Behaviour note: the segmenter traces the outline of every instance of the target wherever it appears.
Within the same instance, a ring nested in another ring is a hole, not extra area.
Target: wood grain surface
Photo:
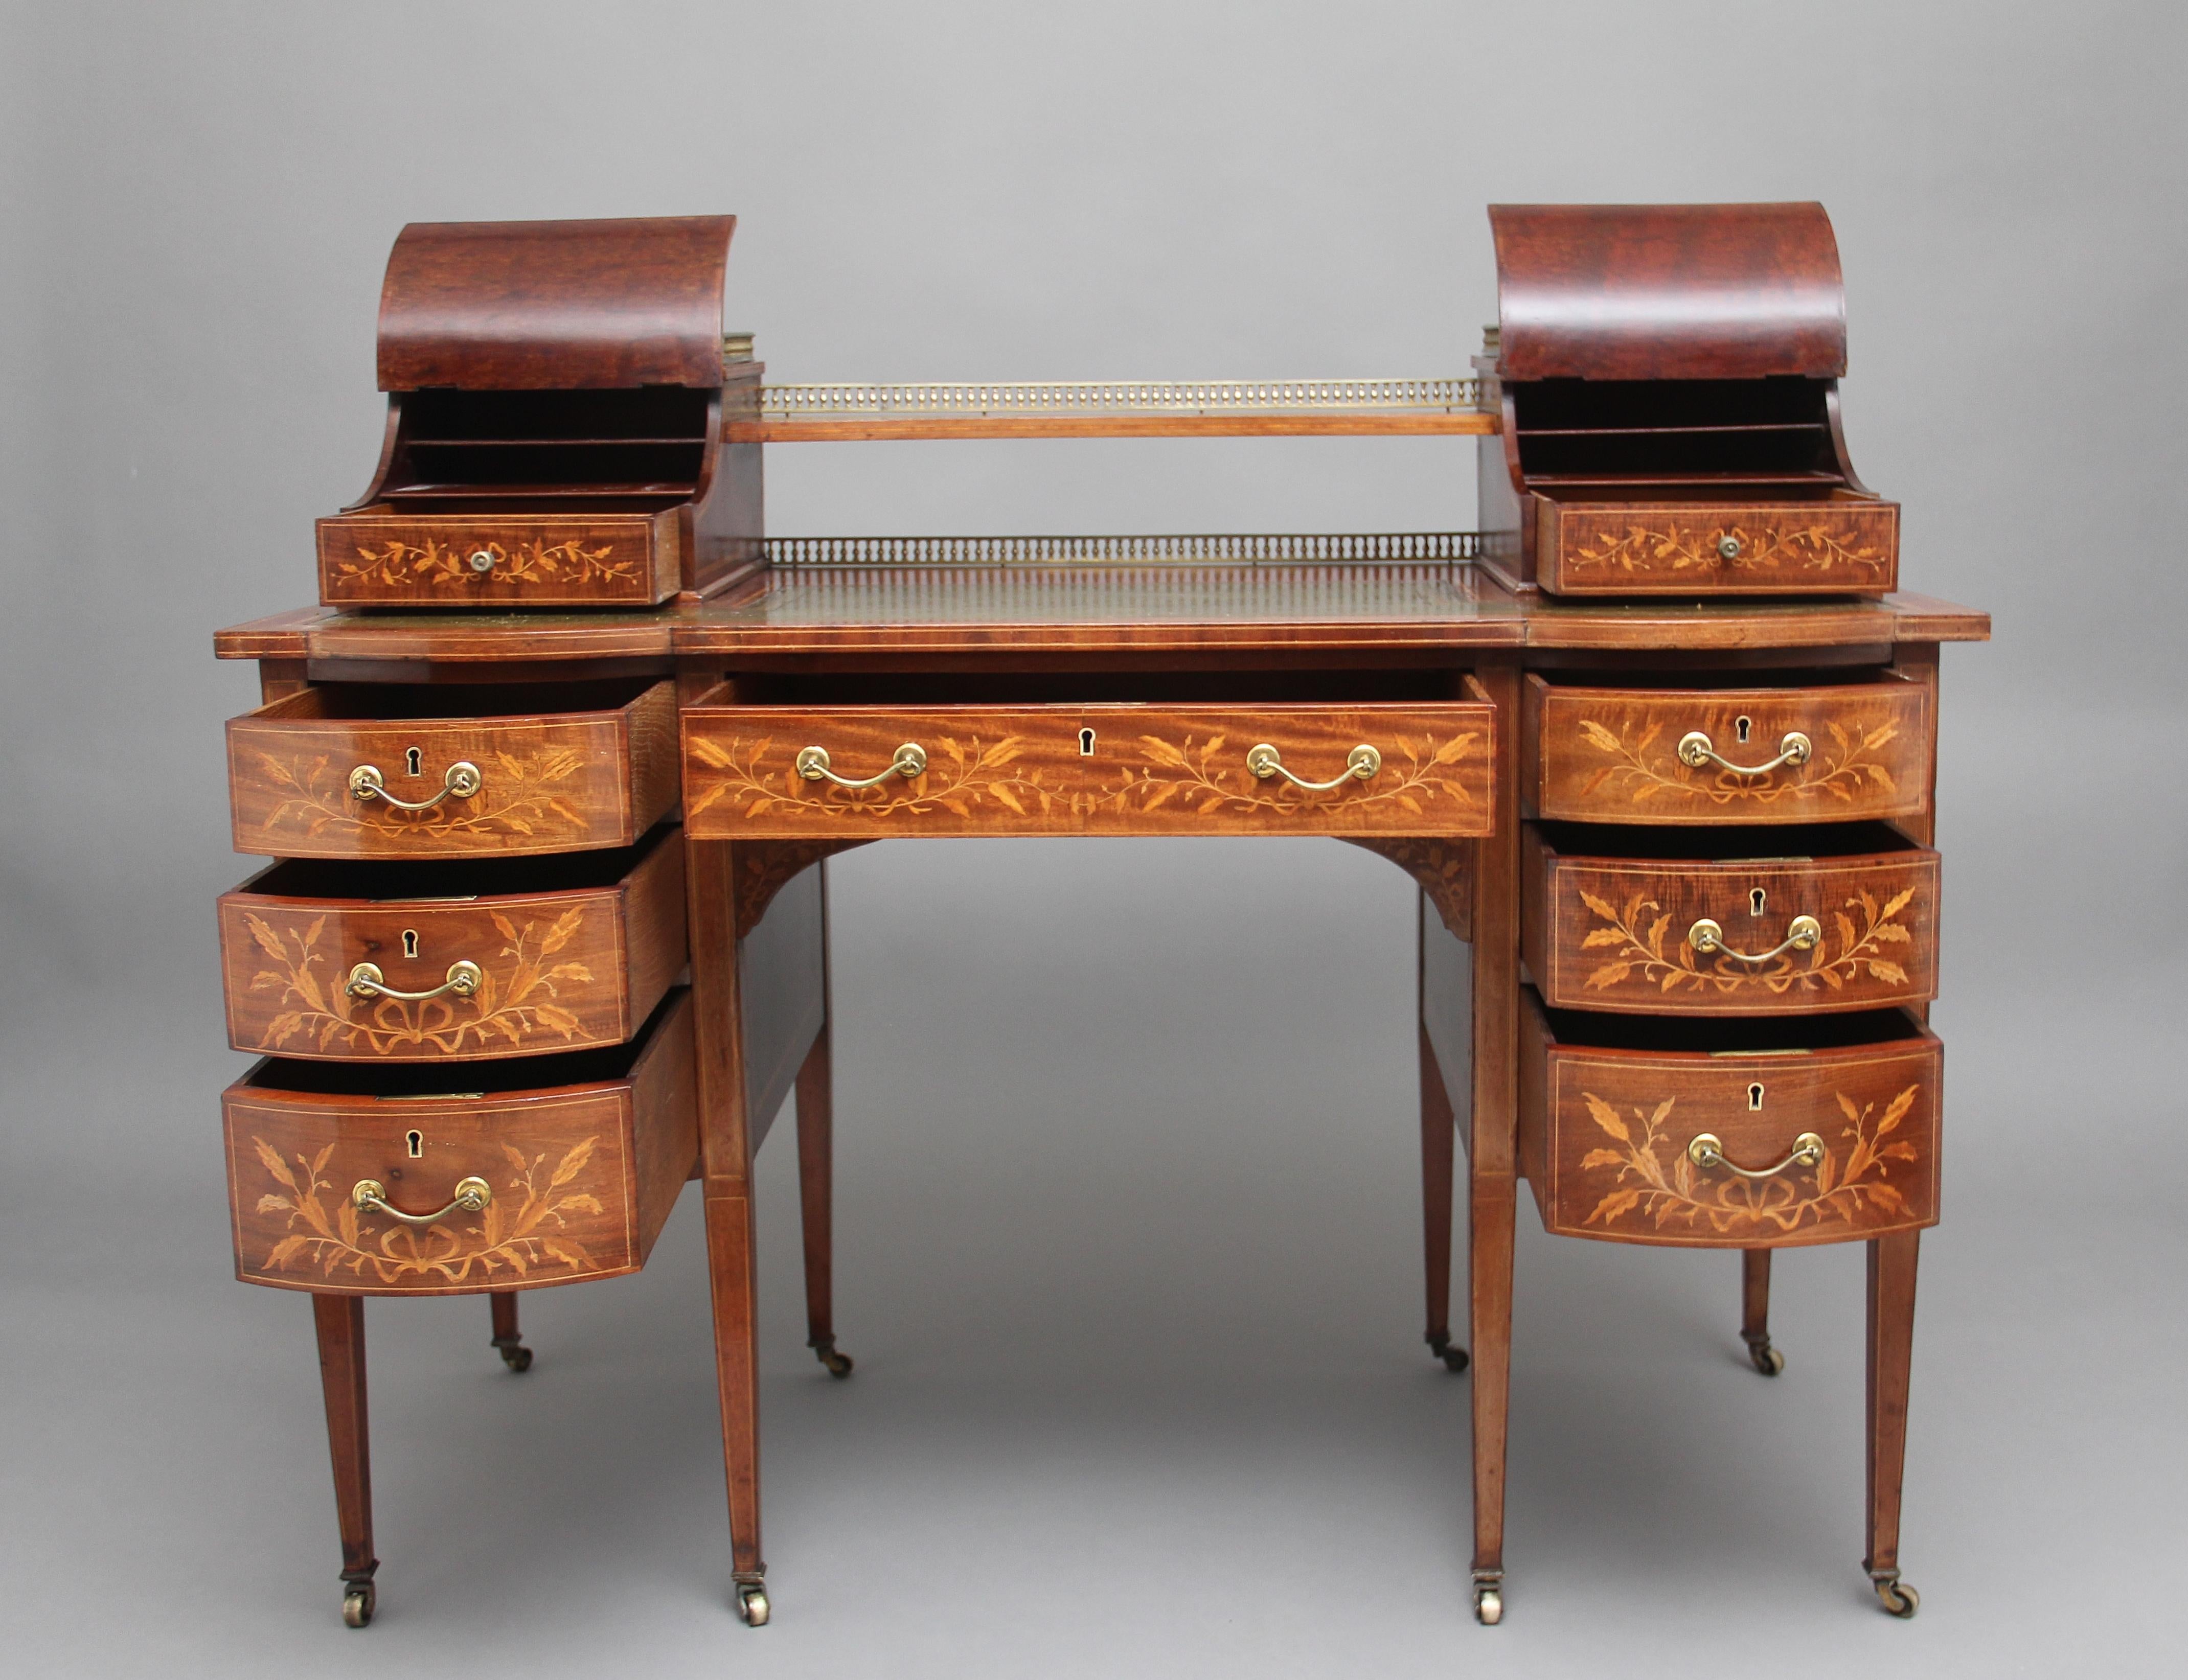
[[[1537,494],[1536,503],[1537,582],[1561,595],[1886,594],[1898,584],[1898,505],[1844,493],[1827,500],[1771,502],[1681,502],[1673,494],[1656,501],[1583,502]]]
[[[1576,820],[1652,825],[1789,823],[1913,815],[1929,809],[1932,719],[1922,686],[1906,681],[1735,689],[1662,689],[1554,685],[1531,673],[1522,698],[1525,803],[1529,815]],[[1718,753],[1735,765],[1759,765],[1777,756],[1788,732],[1805,732],[1813,746],[1807,761],[1756,775],[1686,764],[1678,755],[1678,742],[1691,730],[1705,733]]]
[[[262,1063],[223,1094],[223,1108],[237,1275],[245,1281],[327,1294],[447,1294],[548,1286],[638,1270],[696,1159],[696,1111],[689,995],[679,994],[612,1076],[535,1088],[494,1082],[483,1068],[448,1072],[490,1086],[486,1094],[392,1097],[304,1087],[279,1063]],[[488,1180],[493,1199],[477,1214],[460,1212],[420,1231],[352,1205],[352,1187],[367,1177],[386,1185],[388,1202],[406,1213],[428,1214],[448,1204],[459,1181],[474,1175]]]
[[[1493,726],[1488,706],[1458,703],[1269,707],[1104,705],[937,708],[698,706],[685,712],[685,819],[695,838],[775,839],[988,834],[1352,834],[1468,836],[1486,832],[1493,821],[1489,778]],[[1327,781],[1341,775],[1356,745],[1375,747],[1383,764],[1373,777],[1312,792],[1277,776],[1259,780],[1246,767],[1249,748],[1264,743],[1277,747],[1285,765],[1305,780]],[[927,753],[924,773],[859,790],[803,778],[793,766],[803,747],[825,748],[835,774],[859,780],[881,772],[907,742]],[[1091,730],[1091,753],[1082,751],[1082,731]]]
[[[677,513],[668,510],[657,513],[552,515],[352,512],[321,519],[317,525],[321,601],[330,606],[650,606],[674,596],[681,583]],[[483,553],[492,563],[487,572],[476,571],[471,559]]]

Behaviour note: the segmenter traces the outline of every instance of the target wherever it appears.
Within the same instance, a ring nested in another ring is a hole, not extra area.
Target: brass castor
[[[1501,1590],[1501,1575],[1477,1574],[1475,1579],[1475,1613],[1478,1622],[1486,1626],[1492,1626],[1500,1623],[1503,1614],[1503,1604]]]
[[[832,1336],[812,1340],[808,1343],[832,1378],[841,1379],[849,1378],[855,1366],[851,1356],[837,1351]]]
[[[1920,1607],[1920,1594],[1914,1588],[1902,1582],[1897,1570],[1872,1576],[1873,1586],[1885,1610],[1895,1617],[1904,1620],[1913,1618]]]
[[[362,1628],[370,1624],[376,1608],[376,1588],[370,1580],[348,1583],[342,1604],[342,1621],[350,1628]]]
[[[1464,1348],[1453,1345],[1447,1333],[1437,1332],[1428,1334],[1425,1339],[1433,1355],[1441,1360],[1452,1373],[1465,1372],[1470,1362],[1469,1354]]]
[[[767,1625],[770,1614],[770,1603],[763,1585],[757,1583],[740,1583],[736,1591],[737,1610],[741,1618],[747,1626],[757,1627]]]
[[[1748,1350],[1751,1362],[1757,1372],[1768,1378],[1780,1375],[1786,1366],[1784,1354],[1772,1345],[1766,1335],[1748,1339]]]
[[[533,1361],[533,1351],[515,1339],[497,1339],[493,1343],[510,1372],[520,1373],[529,1371]]]

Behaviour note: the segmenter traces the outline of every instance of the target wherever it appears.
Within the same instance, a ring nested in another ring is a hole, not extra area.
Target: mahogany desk
[[[905,546],[891,561],[840,544],[822,564],[794,544],[715,600],[623,612],[490,614],[293,612],[221,633],[221,656],[258,660],[265,698],[279,706],[313,685],[409,695],[403,716],[465,710],[465,693],[584,685],[638,695],[673,677],[680,715],[700,1140],[736,1577],[746,1619],[764,1621],[749,1164],[777,1108],[797,1087],[809,1326],[815,1350],[837,1373],[829,1273],[829,1039],[823,856],[890,834],[1325,832],[1372,847],[1422,883],[1420,1043],[1429,1342],[1457,1370],[1447,1316],[1454,1134],[1467,1152],[1476,1611],[1500,1616],[1514,1220],[1522,1158],[1554,1229],[1576,1192],[1582,1228],[1600,1188],[1557,1154],[1565,1117],[1542,1090],[1562,1057],[1600,1063],[1616,1108],[1670,1091],[1701,1107],[1711,1060],[1672,1051],[1561,1044],[1521,986],[1522,939],[1548,939],[1522,876],[1552,829],[1520,821],[1603,793],[1604,775],[1553,786],[1570,753],[1600,741],[1614,791],[1634,776],[1722,809],[1747,797],[1686,778],[1656,736],[1698,726],[1774,741],[1790,719],[1839,747],[1799,775],[1762,778],[1776,798],[1872,797],[1846,745],[1878,738],[1868,713],[1884,691],[1904,721],[1890,762],[1912,799],[1879,800],[1908,845],[1928,844],[1939,644],[1986,637],[1985,616],[1919,596],[1774,602],[1575,603],[1516,596],[1464,559],[938,564]],[[1916,1235],[1896,1226],[1869,1243],[1868,1567],[1894,1583]],[[318,1295],[347,1563],[369,1590],[373,1559],[364,1454],[362,1320],[356,1296]],[[1768,1371],[1767,1263],[1771,1245],[1861,1236],[1862,1222],[1822,1209],[1768,1232],[1740,1221],[1673,1235],[1744,1251],[1749,1343]],[[1905,1127],[1934,1183],[1935,1092]],[[1589,709],[1579,736],[1559,735],[1556,708],[1579,694],[1625,710]],[[657,718],[636,752],[639,781],[672,746]],[[496,1294],[497,1345],[516,1349],[513,1295]],[[1813,1046],[1817,1067],[1861,1051],[1843,1032]],[[814,746],[850,789],[792,768]],[[1751,1057],[1721,1071],[1762,1102]],[[1635,963],[1652,996],[1671,989],[1644,950]],[[1847,1098],[1819,1089],[1797,1100],[1799,1117]],[[1268,745],[1284,768],[1252,775],[1246,754]],[[1758,1154],[1763,1142],[1734,1132],[1726,1156]],[[1616,939],[1650,937],[1627,908]],[[1362,779],[1357,747],[1375,747],[1380,765]]]

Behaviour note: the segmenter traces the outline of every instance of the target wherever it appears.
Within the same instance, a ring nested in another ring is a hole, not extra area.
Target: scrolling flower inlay
[[[1763,967],[1739,961],[1721,951],[1705,961],[1683,935],[1674,947],[1666,944],[1672,917],[1638,891],[1620,908],[1583,889],[1578,895],[1592,914],[1606,925],[1591,929],[1582,942],[1584,949],[1614,949],[1614,954],[1589,974],[1583,989],[1607,991],[1631,980],[1667,995],[1682,989],[1731,995],[1751,987],[1780,996],[1793,989],[1813,994],[1823,986],[1836,991],[1864,974],[1886,984],[1904,987],[1909,979],[1903,965],[1881,954],[1881,946],[1911,944],[1912,934],[1897,918],[1913,899],[1915,889],[1909,887],[1881,905],[1872,894],[1862,891],[1834,916],[1836,955],[1827,935],[1807,953],[1785,951]],[[1858,909],[1864,923],[1858,930],[1849,911]]]
[[[734,748],[701,736],[691,743],[693,754],[722,777],[689,804],[687,820],[725,798],[742,802],[736,815],[750,819],[776,809],[838,814],[848,809],[876,817],[920,815],[939,809],[967,818],[974,806],[990,799],[1023,817],[1033,808],[1046,815],[1064,796],[1044,786],[1041,771],[1014,768],[1024,750],[1023,737],[1009,736],[984,747],[977,736],[968,744],[947,737],[939,739],[924,772],[907,781],[893,776],[884,784],[854,789],[807,781],[795,770],[795,748],[786,748],[778,770],[767,763],[776,744],[765,737],[752,745],[742,760]]]
[[[1903,1192],[1887,1181],[1888,1162],[1915,1162],[1920,1152],[1907,1141],[1885,1142],[1910,1112],[1921,1087],[1915,1084],[1895,1095],[1878,1116],[1874,1102],[1858,1108],[1842,1092],[1836,1099],[1847,1123],[1838,1135],[1839,1150],[1827,1144],[1819,1164],[1757,1181],[1697,1167],[1665,1129],[1677,1098],[1666,1098],[1650,1113],[1636,1106],[1632,1124],[1593,1092],[1582,1092],[1590,1119],[1616,1147],[1591,1148],[1579,1164],[1583,1174],[1609,1168],[1611,1187],[1582,1222],[1610,1228],[1624,1221],[1632,1225],[1706,1226],[1718,1236],[1748,1232],[1790,1234],[1807,1224],[1852,1226],[1865,1210],[1897,1216],[1907,1209]]]
[[[550,1263],[582,1274],[599,1268],[586,1247],[567,1234],[567,1215],[604,1211],[598,1196],[571,1187],[587,1166],[599,1141],[596,1134],[572,1147],[555,1166],[544,1186],[538,1181],[546,1155],[529,1159],[508,1142],[501,1147],[512,1171],[505,1188],[523,1197],[512,1215],[506,1195],[499,1194],[460,1233],[444,1221],[421,1232],[392,1221],[380,1230],[344,1196],[330,1209],[320,1195],[336,1187],[321,1175],[336,1147],[330,1143],[310,1160],[299,1153],[292,1167],[263,1137],[252,1137],[258,1159],[285,1193],[263,1193],[255,1207],[259,1215],[288,1213],[288,1232],[270,1249],[262,1269],[279,1272],[297,1259],[330,1279],[343,1270],[362,1281],[369,1270],[381,1285],[414,1278],[462,1285],[476,1269],[488,1278],[503,1267],[522,1277]]]
[[[429,537],[421,548],[392,538],[378,550],[359,544],[357,561],[336,562],[342,580],[391,588],[418,583],[471,590],[485,583],[552,583],[572,587],[600,581],[631,581],[638,578],[638,555],[613,561],[614,544],[587,549],[576,538],[550,546],[538,539],[506,544],[489,539],[472,544],[444,544]],[[491,555],[493,564],[483,572],[474,570],[469,556],[482,550]]]
[[[1703,798],[1715,804],[1770,804],[1786,798],[1797,803],[1820,795],[1850,803],[1858,791],[1873,787],[1889,796],[1898,792],[1892,775],[1875,755],[1898,736],[1898,723],[1888,720],[1843,726],[1833,719],[1824,722],[1834,751],[1816,750],[1802,764],[1756,775],[1686,765],[1668,746],[1651,755],[1665,729],[1661,720],[1652,720],[1630,746],[1621,735],[1596,719],[1581,719],[1577,730],[1589,747],[1614,758],[1590,775],[1578,795],[1587,799],[1608,784],[1628,790],[1631,802],[1637,804],[1657,798]]]
[[[1111,805],[1146,814],[1173,800],[1192,804],[1196,814],[1293,811],[1339,803],[1354,806],[1390,802],[1416,815],[1424,815],[1423,802],[1441,798],[1470,806],[1475,798],[1458,778],[1444,773],[1472,756],[1480,737],[1469,732],[1438,742],[1430,737],[1396,737],[1384,754],[1383,769],[1366,782],[1349,778],[1335,789],[1305,790],[1286,780],[1255,778],[1245,767],[1243,752],[1232,764],[1210,766],[1229,739],[1220,733],[1197,745],[1192,734],[1176,745],[1148,735],[1137,738],[1151,765],[1125,771],[1120,784],[1089,798],[1090,813]]]
[[[573,938],[584,919],[584,906],[571,907],[541,933],[535,921],[519,925],[497,910],[490,917],[505,942],[497,954],[506,965],[480,964],[479,988],[467,999],[450,995],[416,1001],[351,995],[331,955],[319,947],[327,918],[322,915],[303,927],[276,927],[254,912],[245,917],[255,943],[275,966],[258,971],[250,984],[253,993],[279,989],[282,1012],[268,1022],[257,1049],[276,1052],[297,1038],[322,1053],[338,1042],[346,1050],[381,1055],[429,1046],[444,1055],[460,1054],[470,1039],[482,1051],[498,1036],[512,1045],[553,1033],[567,1042],[582,1030],[582,1021],[559,1003],[561,984],[592,981],[591,969],[580,961],[546,962]]]
[[[308,840],[328,832],[411,837],[435,841],[471,841],[483,847],[510,836],[532,837],[543,826],[552,833],[559,823],[581,831],[589,826],[587,817],[563,798],[583,766],[583,757],[574,750],[557,749],[541,758],[526,760],[506,752],[495,753],[480,792],[468,799],[446,801],[423,813],[395,812],[381,801],[360,802],[349,792],[347,771],[325,755],[283,760],[261,751],[252,754],[273,786],[287,793],[260,825],[269,836],[285,827]]]
[[[1850,547],[1823,524],[1799,527],[1767,527],[1756,533],[1739,526],[1689,529],[1672,525],[1661,531],[1630,525],[1621,536],[1603,532],[1593,544],[1575,548],[1568,563],[1576,571],[1599,566],[1635,574],[1660,571],[1711,570],[1753,571],[1788,567],[1824,572],[1840,569],[1882,572],[1890,556],[1875,546]],[[1717,543],[1726,536],[1738,542],[1738,551],[1728,558],[1720,552]]]

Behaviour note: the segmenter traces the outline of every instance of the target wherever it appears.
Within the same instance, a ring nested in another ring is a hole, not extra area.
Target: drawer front
[[[504,718],[453,718],[374,721],[318,716],[309,689],[228,722],[228,748],[234,849],[246,854],[305,858],[415,858],[555,853],[633,844],[675,803],[674,685],[664,681],[617,710]],[[368,767],[394,798],[430,808],[409,811],[352,791],[356,775]]]
[[[1649,1014],[1768,1015],[1869,1009],[1935,998],[1939,876],[1937,854],[1926,850],[1802,861],[1727,862],[1559,857],[1531,833],[1524,862],[1523,956],[1547,1003],[1557,1007]]]
[[[420,516],[367,513],[332,516],[317,521],[321,600],[328,606],[394,606],[460,607],[651,606],[668,598],[680,587],[676,516],[672,513],[581,516],[512,515]]]
[[[1485,703],[945,708],[928,710],[702,707],[685,713],[685,819],[694,837],[713,838],[866,837],[897,835],[1227,834],[1477,836],[1492,829],[1492,710]],[[877,785],[856,788],[800,774],[800,755],[814,747],[825,753],[829,772],[856,781],[881,775]]]
[[[1906,681],[1752,690],[1663,690],[1554,686],[1530,674],[1523,694],[1523,783],[1530,816],[1621,824],[1768,824],[1913,816],[1929,808],[1932,724],[1923,688]],[[1781,762],[1792,735],[1807,742],[1799,763]]]
[[[622,1044],[636,1034],[687,960],[682,837],[672,832],[618,883],[594,889],[493,897],[459,903],[274,897],[242,888],[223,896],[218,905],[228,1040],[234,1049],[305,1059],[412,1061],[494,1059]]]
[[[1937,1221],[1941,1048],[1933,1038],[1799,1056],[1665,1054],[1597,1051],[1549,1043],[1537,1010],[1530,1047],[1523,1053],[1521,1157],[1548,1230],[1561,1234],[1673,1245],[1752,1248],[1840,1241],[1926,1226]],[[1704,1133],[1717,1138],[1721,1161],[1696,1160],[1691,1148]],[[1803,1134],[1813,1134],[1822,1147],[1813,1164],[1791,1159]],[[1733,1166],[1768,1176],[1745,1178]]]
[[[1554,594],[1633,595],[1884,594],[1896,589],[1899,509],[1896,504],[1861,499],[1748,504],[1588,504],[1537,498],[1537,580]]]
[[[696,1079],[688,999],[660,1021],[628,1077],[606,1084],[539,1091],[399,1101],[259,1090],[247,1080],[228,1088],[223,1105],[236,1264],[240,1279],[281,1287],[341,1294],[442,1294],[565,1283],[639,1270],[697,1157]],[[491,1198],[476,1211],[458,1208],[426,1228],[413,1228],[355,1203],[356,1186],[376,1181],[389,1206],[420,1216],[449,1207],[465,1179],[484,1180]]]

